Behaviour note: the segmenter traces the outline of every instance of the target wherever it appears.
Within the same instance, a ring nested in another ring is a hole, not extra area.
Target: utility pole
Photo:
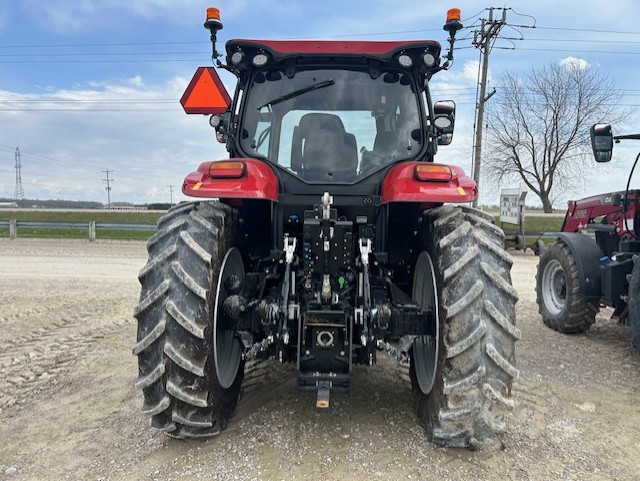
[[[491,7],[489,10],[489,16],[488,20],[483,19],[480,31],[476,31],[474,37],[473,44],[482,51],[482,62],[481,69],[480,90],[478,96],[475,129],[474,160],[473,165],[473,177],[477,187],[480,188],[480,175],[482,152],[482,141],[484,117],[484,109],[485,103],[495,92],[495,90],[487,96],[486,91],[489,55],[493,41],[498,35],[503,26],[506,24],[506,8],[499,8]],[[493,18],[493,14],[494,10],[502,10],[502,17],[499,21]],[[477,198],[473,204],[477,208],[478,201]]]
[[[14,194],[14,200],[16,203],[21,200],[24,200],[24,194],[22,182],[21,173],[22,168],[20,160],[20,152],[18,147],[16,147],[15,154],[15,160],[16,182]]]
[[[109,174],[113,172],[113,170],[103,170],[102,172],[106,173],[106,179],[102,179],[106,184],[106,189],[108,196],[108,208],[110,209],[111,205],[110,200],[110,195],[111,187],[110,183],[114,181],[114,179],[113,178],[109,179]]]
[[[173,205],[173,198],[172,193],[173,185],[169,185],[168,188],[169,186],[170,194],[170,206]]]

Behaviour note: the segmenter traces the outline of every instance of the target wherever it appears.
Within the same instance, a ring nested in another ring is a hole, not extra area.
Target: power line
[[[75,52],[53,53],[9,53],[11,54],[4,53],[0,53],[0,57],[36,57],[40,56],[55,57],[67,56],[71,57],[82,56],[89,56],[93,57],[98,56],[115,56],[119,55],[126,56],[157,55],[204,55],[208,55],[210,52],[202,51],[180,51],[178,52],[95,52],[81,53]]]
[[[24,44],[0,45],[0,49],[22,49],[45,48],[49,49],[62,48],[128,47],[151,46],[190,45],[208,45],[208,42],[188,40],[183,41],[161,42],[103,42],[81,43],[53,44]],[[365,32],[327,36],[317,35],[306,37],[291,37],[287,39],[293,40],[333,38],[342,38],[364,36],[375,36],[431,32],[440,32],[442,29],[423,29],[377,32]],[[525,25],[524,28],[533,28],[539,30],[544,30],[568,32],[600,33],[622,35],[640,35],[640,31],[626,31],[580,28],[569,28],[565,26],[560,27],[544,26],[533,26]],[[482,11],[462,21],[466,22],[473,18],[478,18]],[[224,43],[232,37],[226,38],[222,37],[219,40]],[[471,29],[478,26],[473,25],[464,29]]]
[[[7,60],[0,60],[0,64],[59,64],[63,63],[70,64],[80,64],[84,63],[89,64],[98,64],[103,63],[107,64],[114,63],[156,63],[179,62],[202,62],[202,57],[191,59],[157,59],[153,60],[145,59],[115,60]]]
[[[144,108],[136,109],[80,109],[66,108],[68,109],[60,108],[0,108],[0,111],[13,112],[74,112],[78,113],[97,112],[139,112],[143,113],[162,112],[175,112],[177,109],[142,109]]]
[[[635,35],[640,35],[640,32],[632,31],[621,31],[611,30],[589,29],[576,28],[558,27],[551,27],[537,26],[533,28],[541,30],[551,30],[570,31],[574,31],[592,33],[620,34]]]
[[[34,153],[23,149],[21,152],[22,156],[26,155],[35,159],[44,160],[71,167],[76,172],[91,168],[84,163],[79,164],[75,162],[65,161],[57,159],[41,154]],[[60,172],[57,170],[49,170],[48,177],[54,177],[67,180],[79,180],[77,179],[91,180],[95,177],[80,177],[74,174],[65,176],[55,174]],[[127,178],[141,181],[147,183],[149,179],[146,177],[137,176],[130,173],[128,173]],[[0,149],[4,149],[12,151],[14,148],[4,144],[0,144]]]
[[[601,43],[624,44],[629,44],[633,45],[640,44],[640,40],[635,40],[631,41],[627,40],[617,40],[595,39],[576,39],[554,38],[527,38],[522,41],[529,42],[561,42],[566,43],[570,42],[581,43],[596,43],[601,44]]]
[[[110,60],[102,59],[78,60],[60,59],[6,60],[0,60],[0,64],[24,65],[35,64],[132,64],[181,63],[186,63],[190,62],[195,63],[202,62],[202,57],[195,58],[173,58],[151,59],[116,59]],[[615,50],[616,51],[607,50],[551,48],[519,47],[519,50],[528,51],[537,51],[567,53],[583,53],[593,55],[640,55],[640,52]],[[500,37],[504,40],[512,41],[517,40],[528,41],[527,39]],[[456,47],[455,50],[460,50],[474,48],[471,46],[466,47]],[[496,46],[493,48],[504,49],[513,49],[516,47],[504,47]],[[555,41],[572,42],[572,40],[559,40],[548,40],[551,42]],[[639,44],[640,42],[615,42],[618,43]],[[605,42],[593,41],[593,43],[603,43]],[[114,54],[116,55],[129,55],[131,54]],[[587,40],[581,40],[581,42],[587,42]]]
[[[554,52],[577,53],[600,54],[609,54],[632,55],[640,55],[640,52],[611,51],[599,50],[587,50],[565,49],[537,48],[524,47],[519,47],[518,50],[529,51],[537,51]]]
[[[169,45],[199,44],[204,45],[208,45],[208,42],[200,41],[175,41],[173,42],[127,42],[105,43],[89,43],[67,44],[39,44],[17,45],[0,45],[0,49],[21,48],[50,48],[89,47],[101,47],[124,46],[146,46]]]
[[[42,99],[0,99],[0,102],[7,103],[25,103],[34,102],[43,103],[47,102],[82,103],[177,103],[177,100],[173,98],[150,98],[152,99],[144,98],[120,98],[106,99],[102,98],[98,99],[73,99],[51,98],[44,98]]]

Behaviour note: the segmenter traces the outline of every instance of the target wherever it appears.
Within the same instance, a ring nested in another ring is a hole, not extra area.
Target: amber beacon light
[[[460,21],[461,19],[461,10],[457,8],[452,8],[447,11],[446,22],[444,26],[444,30],[449,32],[454,31],[454,32],[459,30],[463,27]]]
[[[212,7],[206,9],[206,19],[204,25],[205,28],[209,30],[211,34],[210,38],[212,46],[212,59],[218,66],[222,66],[218,58],[220,55],[216,48],[217,32],[223,28],[223,25],[220,19],[220,13],[219,9]]]
[[[220,31],[223,27],[220,17],[220,12],[218,8],[211,7],[206,9],[206,20],[204,24],[204,27],[210,30],[213,28]]]

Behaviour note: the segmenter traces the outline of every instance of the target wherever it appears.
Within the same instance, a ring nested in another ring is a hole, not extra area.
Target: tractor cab
[[[435,41],[396,41],[374,42],[350,41],[317,41],[231,40],[226,43],[226,65],[221,62],[215,44],[216,33],[222,26],[213,11],[206,24],[212,31],[213,56],[219,67],[232,72],[238,81],[232,102],[215,70],[209,67],[205,77],[198,70],[181,101],[187,113],[212,113],[210,123],[216,130],[218,140],[225,143],[232,159],[243,159],[244,164],[256,161],[268,164],[279,193],[304,191],[317,198],[329,189],[334,194],[365,197],[380,195],[380,185],[392,167],[403,162],[433,162],[438,145],[448,145],[452,141],[455,117],[455,103],[451,101],[432,103],[427,82],[435,73],[448,67],[452,58],[452,48],[441,66],[441,45]],[[202,178],[197,174],[187,177],[183,187],[184,193],[191,196],[212,196],[214,190],[223,197],[220,186],[210,186],[210,178]],[[219,104],[196,109],[190,104],[199,84],[206,84],[207,95],[199,95]],[[453,16],[444,27],[451,33],[451,46],[459,23]],[[468,179],[461,179],[471,196],[476,194]]]
[[[430,59],[439,56],[439,44],[424,43],[411,46],[396,42],[355,44],[351,48],[369,52],[378,50],[384,53],[366,56],[361,54],[345,55],[343,44],[339,46],[334,42],[257,42],[230,41],[227,45],[228,56],[242,59],[237,66],[243,97],[239,110],[236,138],[231,146],[233,156],[263,159],[269,162],[285,177],[294,176],[306,183],[339,183],[352,184],[398,161],[424,159],[435,131],[431,130],[432,110],[423,76],[414,74],[413,62],[422,62],[425,54]],[[251,66],[251,56],[261,55],[269,60],[259,68]],[[402,57],[411,68],[403,67],[397,57]]]

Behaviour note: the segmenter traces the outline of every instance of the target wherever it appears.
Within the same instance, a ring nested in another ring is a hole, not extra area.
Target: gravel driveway
[[[608,320],[605,309],[588,335],[564,336],[542,326],[535,302],[534,280],[537,257],[515,251],[512,278],[520,296],[517,311],[522,338],[518,345],[519,378],[514,385],[515,410],[509,416],[504,450],[491,453],[441,448],[427,442],[412,412],[410,388],[393,361],[381,354],[377,366],[354,368],[352,396],[334,396],[330,414],[315,413],[313,396],[296,394],[294,370],[271,362],[252,365],[238,409],[226,431],[209,441],[177,441],[151,431],[140,411],[141,395],[132,388],[138,365],[130,350],[136,336],[132,311],[140,294],[137,273],[147,260],[144,242],[20,239],[0,239],[0,479],[15,480],[91,479],[95,480],[282,479],[336,480],[353,479],[514,480],[599,479],[637,480],[640,470],[640,355],[631,348],[629,328]]]

